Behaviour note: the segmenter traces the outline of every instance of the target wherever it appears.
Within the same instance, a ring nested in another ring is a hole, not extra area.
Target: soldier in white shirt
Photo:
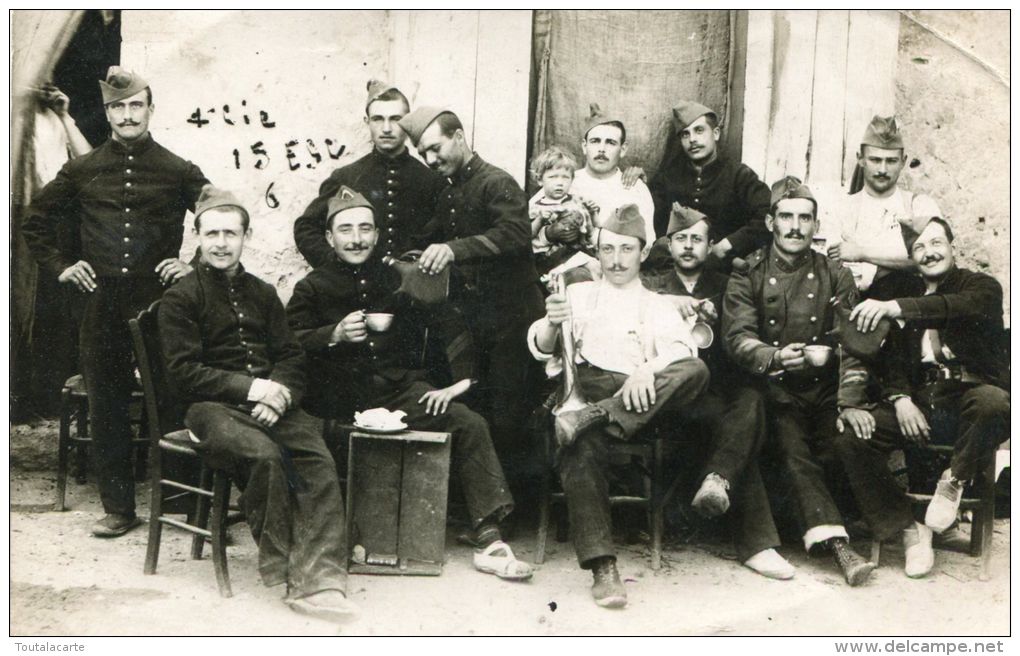
[[[555,420],[559,473],[566,498],[574,545],[581,568],[594,570],[593,597],[601,607],[623,607],[626,603],[626,592],[619,578],[612,540],[607,468],[608,439],[629,439],[657,417],[680,410],[699,396],[708,384],[708,368],[697,357],[697,347],[689,326],[667,299],[644,288],[639,278],[640,263],[646,256],[645,218],[634,204],[622,206],[603,223],[596,247],[603,273],[602,280],[576,283],[568,287],[566,296],[556,293],[546,299],[546,316],[530,325],[528,344],[536,359],[547,362],[547,372],[556,375],[563,364],[555,356],[561,323],[570,318],[576,353],[578,384],[590,403],[582,410],[561,413]]]
[[[630,185],[631,179],[620,170],[620,162],[627,150],[625,126],[621,119],[603,113],[597,104],[591,104],[590,114],[582,140],[582,151],[585,157],[585,168],[575,172],[571,193],[593,203],[599,208],[593,219],[594,225],[599,228],[609,219],[614,216],[617,209],[628,204],[636,205],[642,217],[647,237],[646,253],[655,239],[654,216],[654,202],[646,183],[638,178]]]
[[[906,158],[902,136],[893,117],[880,117],[876,115],[866,129],[858,155],[858,177],[863,181],[863,188],[848,196],[841,212],[841,242],[828,247],[829,256],[840,260],[850,268],[858,288],[864,297],[886,300],[900,296],[901,286],[915,276],[917,269],[905,249],[900,234],[900,221],[923,216],[928,218],[942,215],[937,203],[927,195],[912,193],[897,186]]]

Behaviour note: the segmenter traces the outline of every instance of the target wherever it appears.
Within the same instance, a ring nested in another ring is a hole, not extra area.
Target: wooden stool
[[[440,575],[444,564],[448,484],[450,467],[451,435],[447,433],[406,430],[393,433],[370,432],[354,426],[345,426],[351,431],[349,438],[346,510],[347,515],[348,571],[355,574]]]

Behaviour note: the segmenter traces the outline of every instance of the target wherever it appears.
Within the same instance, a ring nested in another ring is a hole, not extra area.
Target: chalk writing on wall
[[[346,146],[331,138],[322,139],[322,147],[312,138],[292,138],[287,140],[271,141],[260,139],[244,147],[233,148],[230,152],[234,169],[239,170],[250,167],[260,171],[269,170],[274,161],[285,162],[288,171],[296,171],[302,168],[314,169],[328,157],[330,161],[340,159],[346,150]],[[248,109],[246,100],[241,100],[238,114],[232,112],[230,103],[204,109],[198,106],[185,121],[199,130],[211,124],[219,125],[218,116],[226,126],[253,125],[252,117]],[[280,201],[273,191],[275,181],[269,183],[264,194],[265,205],[274,209],[280,206]],[[258,121],[263,129],[274,129],[278,126],[265,109],[258,109]]]

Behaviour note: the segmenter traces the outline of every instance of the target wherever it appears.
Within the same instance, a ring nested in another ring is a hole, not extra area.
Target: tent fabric
[[[36,113],[35,89],[51,75],[54,67],[75,32],[84,12],[80,10],[17,10],[12,12],[11,25],[11,116],[10,120],[11,192],[11,366],[16,381],[22,379],[25,359],[30,341],[37,276],[37,268],[21,236],[21,222],[37,181],[32,138]]]
[[[580,142],[590,103],[599,103],[603,110],[626,120],[628,152],[624,164],[642,166],[650,176],[659,165],[667,143],[672,143],[671,108],[681,100],[696,100],[712,108],[721,118],[727,115],[730,57],[731,14],[726,11],[617,11],[603,10],[565,11],[537,10],[534,21],[535,108],[532,138],[534,154],[554,145],[568,149],[580,158]]]

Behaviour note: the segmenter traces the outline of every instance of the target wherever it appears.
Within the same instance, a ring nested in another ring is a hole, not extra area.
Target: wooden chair
[[[995,510],[995,452],[991,451],[983,455],[979,464],[979,473],[970,489],[973,496],[965,497],[961,500],[960,510],[972,510],[972,522],[969,554],[973,557],[981,557],[980,581],[990,580],[990,567]],[[926,505],[932,500],[932,494],[907,493],[913,505]],[[950,457],[953,452],[954,446],[936,445],[928,445],[925,449]],[[873,539],[871,559],[877,567],[880,563],[882,542]]]
[[[66,489],[72,449],[75,457],[75,479],[78,484],[85,484],[88,467],[88,453],[87,446],[92,442],[88,425],[88,397],[82,374],[77,374],[67,379],[62,389],[59,422],[57,476],[54,505],[56,511],[66,511]],[[147,449],[149,440],[143,428],[139,428],[139,436],[133,440],[135,447],[141,450]],[[143,392],[139,389],[133,392],[133,401],[141,402]],[[137,470],[141,471],[143,459],[140,451]]]
[[[623,506],[634,507],[645,510],[647,516],[651,542],[651,569],[658,571],[661,567],[662,544],[664,528],[664,507],[673,496],[680,482],[680,475],[666,487],[664,477],[665,439],[655,431],[647,438],[627,442],[615,440],[609,442],[609,461],[636,460],[642,475],[643,495],[610,495],[610,507]],[[553,476],[552,459],[554,438],[550,420],[542,425],[544,456],[547,465],[543,471],[540,495],[539,520],[534,562],[539,565],[544,562],[552,504],[566,504],[565,494],[561,491],[554,491],[552,485]],[[566,535],[561,526],[557,533],[557,540],[566,541]],[[544,407],[553,407],[547,403]]]
[[[159,340],[157,319],[159,300],[128,322],[140,373],[149,435],[149,477],[151,488],[149,531],[144,574],[154,574],[157,568],[163,524],[173,526],[193,534],[191,554],[193,559],[201,559],[205,539],[212,542],[212,557],[220,596],[232,597],[226,554],[227,527],[240,517],[229,517],[230,477],[225,471],[207,468],[195,448],[189,431],[182,428],[179,410],[173,399],[166,381]],[[166,477],[163,458],[165,454],[176,454],[201,469],[198,486]],[[189,495],[194,497],[194,508],[184,521],[168,516],[164,510],[166,505],[176,500],[186,499]]]

